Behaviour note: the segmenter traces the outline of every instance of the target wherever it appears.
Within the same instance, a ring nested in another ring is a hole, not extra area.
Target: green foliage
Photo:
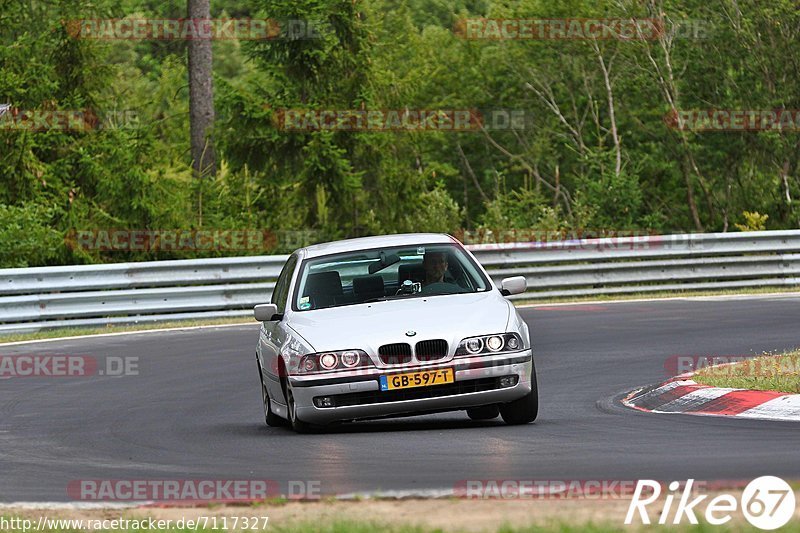
[[[487,203],[485,212],[481,219],[481,227],[495,231],[500,231],[508,229],[528,229],[555,230],[562,229],[565,224],[558,207],[552,207],[542,195],[533,190],[521,189],[502,194],[493,200]]]
[[[767,354],[728,365],[710,366],[700,369],[693,378],[699,383],[716,387],[737,388],[753,390],[764,390],[786,392],[795,394],[800,393],[800,352],[795,351],[778,355]]]
[[[761,231],[766,230],[766,222],[769,217],[769,215],[756,212],[744,211],[742,214],[744,218],[744,224],[735,223],[735,227],[741,231]]]
[[[578,218],[578,226],[594,229],[631,229],[639,227],[642,221],[640,217],[643,200],[643,194],[636,174],[628,172],[625,168],[618,176],[609,165],[596,167],[590,174],[578,177],[574,205],[576,211],[581,214]]]
[[[72,229],[258,229],[279,233],[301,230],[318,240],[407,231],[456,231],[460,228],[566,230],[728,231],[800,227],[800,158],[796,131],[692,132],[670,128],[663,118],[674,109],[800,109],[800,73],[791,58],[800,56],[800,15],[794,2],[740,3],[734,11],[701,1],[644,3],[631,1],[459,0],[266,0],[213,2],[212,16],[311,20],[321,37],[214,43],[215,130],[219,171],[213,180],[193,181],[189,157],[186,43],[178,41],[108,41],[71,38],[62,21],[86,18],[176,18],[185,16],[185,2],[57,0],[50,3],[9,1],[0,10],[0,104],[10,103],[18,110],[50,111],[91,110],[103,117],[105,127],[83,130],[22,131],[0,127],[0,266],[162,259],[226,253],[80,250],[65,246],[62,236]],[[287,131],[278,127],[279,110],[407,109],[441,109],[522,110],[526,115],[525,128],[465,132]],[[668,28],[686,27],[687,19],[702,22],[703,38],[681,35],[670,41],[464,40],[453,32],[455,22],[469,17],[621,18],[665,16]],[[116,113],[133,113],[135,121],[109,119]],[[280,241],[272,251],[289,251],[290,243]]]
[[[420,194],[417,202],[412,204],[409,215],[406,221],[408,231],[414,231],[444,233],[454,233],[459,229],[462,218],[461,210],[458,205],[443,188],[437,188]]]
[[[0,204],[0,264],[5,268],[23,267],[46,263],[57,255],[56,250],[61,240],[61,235],[50,226],[53,213],[40,206],[33,205],[27,206],[9,206]]]

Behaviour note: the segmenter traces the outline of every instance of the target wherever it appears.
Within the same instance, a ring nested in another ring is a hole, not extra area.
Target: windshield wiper
[[[380,297],[371,298],[363,301],[357,303],[370,303],[400,299],[401,297],[414,296],[410,294],[400,294],[398,295],[392,295]]]
[[[385,297],[381,297],[371,298],[357,303],[371,303],[383,301],[387,301],[388,297],[384,296]]]

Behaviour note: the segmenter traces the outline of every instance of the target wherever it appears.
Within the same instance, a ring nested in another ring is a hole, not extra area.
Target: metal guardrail
[[[470,248],[497,283],[504,277],[523,275],[528,281],[528,292],[511,299],[526,299],[640,293],[689,290],[710,290],[800,285],[800,230],[784,231],[676,235],[612,238],[538,243],[517,243],[505,245],[478,245]]]
[[[800,230],[781,231],[677,235],[565,240],[546,242],[472,245],[468,247],[490,274],[496,284],[504,277],[523,275],[528,280],[528,291],[511,299],[522,300],[593,295],[609,295],[665,291],[729,289],[786,286],[800,286]],[[173,320],[249,316],[254,305],[268,301],[286,255],[113,264],[10,269],[0,269],[0,334],[56,328]]]
[[[242,316],[249,315],[254,304],[267,302],[287,255],[270,256],[221,258],[110,264],[8,269],[0,269],[0,334],[68,327],[82,327],[112,324]]]

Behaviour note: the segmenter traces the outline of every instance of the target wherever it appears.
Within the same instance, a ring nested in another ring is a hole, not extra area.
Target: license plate
[[[392,375],[386,376],[387,375],[380,376],[380,390],[383,391],[418,387],[445,384],[454,382],[453,368],[446,368],[437,370],[425,371]]]

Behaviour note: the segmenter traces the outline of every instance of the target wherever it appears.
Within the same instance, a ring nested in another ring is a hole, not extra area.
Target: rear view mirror
[[[254,315],[256,320],[262,322],[270,321],[275,320],[274,316],[278,314],[277,305],[269,303],[271,304],[259,304],[254,307]]]
[[[380,254],[380,261],[377,263],[370,264],[368,270],[369,274],[374,274],[396,263],[401,261],[400,256],[396,254],[392,254],[386,255],[383,251]]]
[[[501,293],[506,296],[523,293],[527,290],[527,282],[525,276],[516,276],[514,277],[504,278],[501,282]]]

